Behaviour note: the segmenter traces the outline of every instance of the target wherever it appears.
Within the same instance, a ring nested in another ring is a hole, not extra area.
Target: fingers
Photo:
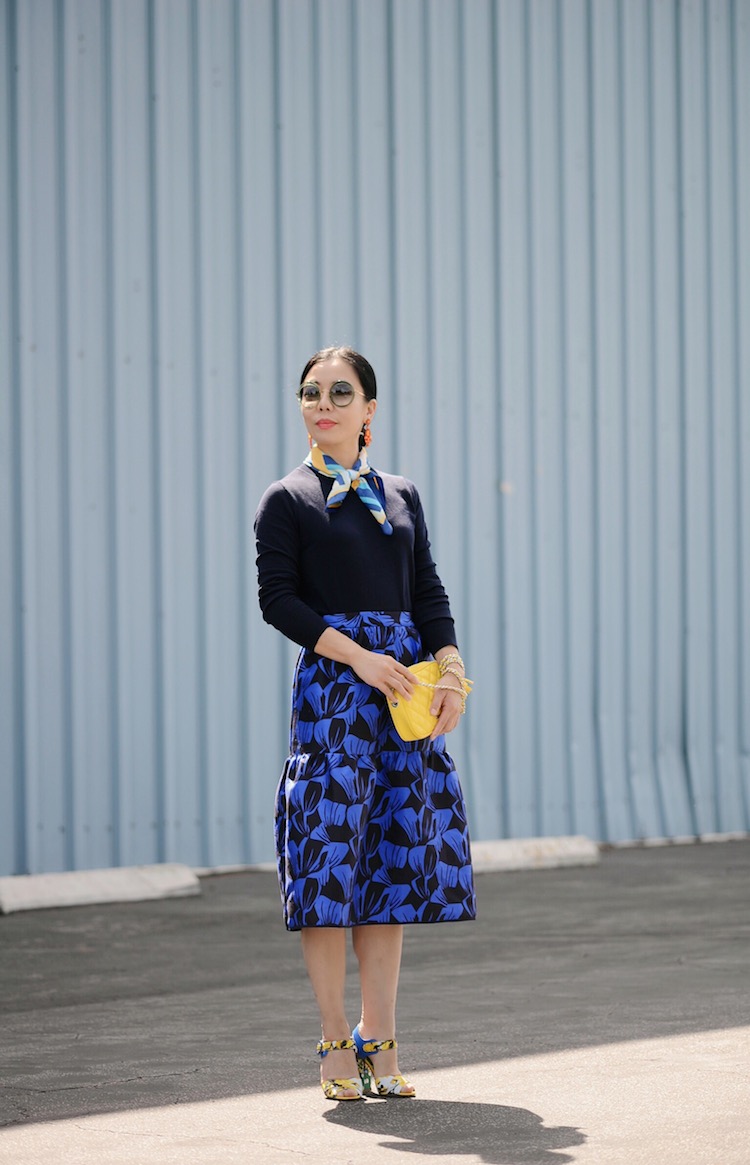
[[[389,657],[385,657],[388,661],[387,667],[389,675],[385,682],[386,686],[384,690],[386,695],[402,696],[409,700],[413,689],[417,683],[416,677],[412,674],[406,666]]]
[[[390,699],[402,697],[408,700],[417,682],[416,679],[406,667],[390,657],[381,657],[388,662],[383,663],[382,667],[386,674],[376,686]]]
[[[461,714],[461,699],[459,694],[451,692],[450,688],[437,688],[435,692],[431,708],[431,714],[438,717],[437,722],[430,736],[431,741],[435,739],[440,735],[453,731],[458,725]]]
[[[448,712],[455,713],[456,716],[460,716],[462,703],[460,694],[451,688],[452,687],[438,687],[435,689],[430,711],[432,715],[439,716]]]
[[[457,727],[460,716],[443,716],[439,717],[434,729],[430,735],[430,740],[433,741],[442,735],[450,733]]]

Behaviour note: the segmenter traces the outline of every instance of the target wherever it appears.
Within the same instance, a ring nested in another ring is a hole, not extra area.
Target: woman
[[[398,1073],[395,1015],[404,923],[474,919],[475,903],[464,798],[443,738],[457,726],[465,704],[464,675],[448,601],[433,562],[419,496],[408,480],[369,469],[366,452],[377,406],[375,373],[365,357],[341,346],[316,352],[303,369],[298,396],[311,451],[303,464],[265,491],[256,516],[260,605],[265,619],[301,646],[292,693],[291,747],[276,796],[276,838],[279,876],[286,928],[301,931],[303,955],[321,1014],[321,1084],[329,1100],[357,1100],[369,1086],[382,1095],[413,1097],[416,1089]],[[430,706],[437,720],[430,738],[407,743],[395,732],[389,713],[387,699],[409,698],[416,681],[408,666],[431,654],[442,672]],[[344,1008],[346,929],[350,929],[360,974],[362,1009],[359,1022],[352,1032]]]

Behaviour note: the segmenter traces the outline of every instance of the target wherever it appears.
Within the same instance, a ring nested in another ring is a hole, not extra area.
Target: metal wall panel
[[[213,867],[271,857],[273,791],[285,754],[293,647],[261,622],[256,603],[252,517],[263,488],[299,461],[306,447],[291,388],[308,353],[326,342],[352,342],[372,358],[381,386],[373,460],[418,482],[476,690],[454,746],[477,838],[582,832],[607,841],[750,829],[750,225],[750,4],[742,0],[2,0],[0,26],[0,873],[172,860]]]

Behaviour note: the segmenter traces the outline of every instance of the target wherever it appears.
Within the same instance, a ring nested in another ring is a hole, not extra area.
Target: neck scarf
[[[359,458],[351,469],[346,469],[338,464],[333,458],[323,453],[316,444],[312,448],[304,462],[323,476],[335,479],[325,504],[327,509],[335,509],[341,505],[350,488],[354,490],[379,524],[384,534],[393,534],[393,528],[378,497],[366,479],[367,475],[373,472],[369,465],[365,449],[361,450]]]

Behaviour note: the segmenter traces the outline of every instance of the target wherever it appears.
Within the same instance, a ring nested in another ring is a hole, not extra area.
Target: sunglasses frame
[[[365,393],[356,389],[350,382],[343,380],[336,380],[327,391],[329,402],[335,407],[341,409],[349,407],[358,394],[366,398]],[[309,408],[317,406],[323,398],[323,391],[315,382],[307,381],[298,387],[296,394],[297,398],[302,408]],[[351,398],[344,402],[337,402],[332,394],[337,385],[345,385],[352,393]],[[316,400],[304,400],[303,395],[304,388],[313,388],[317,390],[318,396]]]

